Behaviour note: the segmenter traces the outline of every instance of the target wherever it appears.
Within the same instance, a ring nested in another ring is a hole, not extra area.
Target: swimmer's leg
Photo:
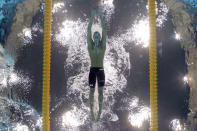
[[[103,90],[105,83],[105,75],[104,70],[102,67],[100,70],[99,68],[99,73],[97,74],[98,82],[98,91],[99,95],[98,98],[99,104],[99,108],[98,115],[96,121],[99,121],[101,116],[102,110],[103,96]]]
[[[94,121],[95,120],[93,108],[94,108],[94,96],[95,88],[96,78],[95,69],[94,68],[90,68],[89,79],[90,92],[89,95],[90,109],[91,119]]]
[[[98,115],[96,121],[99,121],[101,116],[102,110],[103,96],[103,87],[98,87],[98,91],[99,95],[98,98],[99,104],[99,108]]]
[[[94,96],[95,88],[90,88],[90,92],[89,96],[90,108],[91,118],[94,122],[95,119],[93,110],[94,104]]]

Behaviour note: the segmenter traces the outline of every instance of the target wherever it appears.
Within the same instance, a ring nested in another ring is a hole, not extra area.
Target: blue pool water
[[[23,0],[1,0],[0,3],[0,42],[3,46],[5,43],[5,39],[8,34],[9,34],[10,30],[10,26],[13,21],[13,18],[16,12],[16,5],[19,3],[23,2]]]
[[[175,2],[179,2],[179,1],[183,2],[188,5],[190,5],[193,9],[191,10],[196,11],[197,11],[196,7],[197,9],[197,1],[195,0],[174,0]]]
[[[194,11],[197,11],[197,1],[195,0],[181,0],[185,3],[188,4],[192,7]]]

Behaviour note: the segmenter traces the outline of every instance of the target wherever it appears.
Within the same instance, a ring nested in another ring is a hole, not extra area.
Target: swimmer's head
[[[100,34],[97,30],[96,33],[95,31],[93,37],[94,41],[95,45],[96,43],[96,47],[98,45],[101,38]]]

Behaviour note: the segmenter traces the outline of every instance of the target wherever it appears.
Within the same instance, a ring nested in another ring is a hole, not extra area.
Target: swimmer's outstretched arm
[[[87,38],[88,48],[93,46],[92,43],[92,37],[91,39],[92,34],[91,30],[94,18],[96,14],[96,12],[94,9],[91,13],[91,16],[90,21],[88,25],[88,33]]]
[[[105,49],[106,47],[106,28],[103,17],[102,12],[98,11],[98,15],[101,21],[102,27],[102,45]]]

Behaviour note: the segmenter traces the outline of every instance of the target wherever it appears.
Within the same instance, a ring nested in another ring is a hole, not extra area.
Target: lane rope
[[[43,55],[43,80],[42,87],[43,85],[42,96],[42,131],[50,131],[50,112],[49,114],[50,106],[50,72],[51,54],[51,28],[52,10],[52,0],[45,0],[44,20],[44,38]]]
[[[150,33],[149,50],[149,62],[150,80],[150,106],[151,110],[150,127],[150,131],[158,131],[158,113],[157,90],[157,52],[156,35],[156,13],[155,4],[155,0],[150,0],[148,1],[149,13],[149,25]]]

